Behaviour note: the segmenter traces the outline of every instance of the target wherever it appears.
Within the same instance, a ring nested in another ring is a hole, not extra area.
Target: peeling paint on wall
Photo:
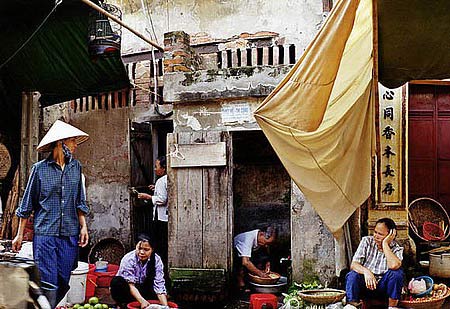
[[[206,101],[197,103],[181,104],[177,104],[174,110],[173,122],[174,124],[174,132],[209,130],[210,131],[228,131],[251,130],[260,130],[253,116],[253,112],[257,107],[262,99],[248,98],[245,100],[240,99],[232,101]],[[224,122],[222,116],[222,106],[232,106],[235,104],[249,106],[251,117],[246,121],[233,121],[229,118],[230,122]]]
[[[191,116],[186,114],[182,114],[179,116],[187,121],[184,124],[184,126],[190,127],[192,130],[197,131],[202,130],[202,127],[199,121],[193,116]],[[207,129],[206,127],[205,130]]]

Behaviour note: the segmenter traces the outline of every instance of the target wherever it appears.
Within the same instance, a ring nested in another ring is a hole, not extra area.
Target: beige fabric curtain
[[[325,223],[333,233],[337,233],[349,217],[370,195],[371,187],[371,161],[374,149],[374,117],[372,91],[372,71],[373,67],[372,50],[372,0],[341,0],[334,8],[321,30],[292,70],[258,108],[254,113],[257,121],[292,178],[302,191]]]

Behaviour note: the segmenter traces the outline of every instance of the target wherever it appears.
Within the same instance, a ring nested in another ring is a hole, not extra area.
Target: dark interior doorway
[[[157,122],[131,123],[130,138],[131,181],[130,186],[136,188],[138,192],[150,193],[148,185],[155,183],[156,179],[154,172],[154,163],[159,156],[165,156],[167,145],[167,134],[173,132],[173,126],[172,121],[159,121]],[[132,217],[131,226],[133,241],[139,233],[150,233],[152,226],[152,204],[139,200],[133,195],[131,195]]]
[[[241,131],[232,133],[233,153],[233,194],[234,216],[234,235],[255,229],[263,229],[272,224],[278,229],[278,240],[270,247],[271,267],[273,271],[286,275],[286,271],[280,264],[280,259],[290,256],[291,241],[290,234],[290,211],[291,179],[272,148],[262,131]]]

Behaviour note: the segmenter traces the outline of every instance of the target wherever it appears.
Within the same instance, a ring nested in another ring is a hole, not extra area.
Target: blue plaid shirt
[[[33,165],[26,189],[20,207],[16,210],[16,215],[21,218],[28,218],[34,209],[34,232],[37,235],[54,236],[78,236],[80,227],[78,217],[77,208],[86,214],[90,211],[86,204],[81,177],[81,165],[79,161],[73,159],[65,165],[63,171],[50,155],[48,158]]]

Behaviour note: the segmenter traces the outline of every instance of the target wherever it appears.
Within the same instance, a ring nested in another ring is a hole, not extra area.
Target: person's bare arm
[[[402,264],[402,261],[395,255],[390,247],[390,243],[395,239],[396,235],[396,230],[394,229],[393,228],[383,241],[382,244],[383,251],[386,257],[387,263],[388,268],[392,270],[396,270],[400,268]]]
[[[85,213],[80,210],[78,210],[78,218],[80,226],[79,245],[79,246],[84,247],[88,244],[89,240],[89,236],[86,222]]]
[[[158,299],[161,305],[168,306],[167,298],[166,294],[157,294]]]
[[[269,277],[267,273],[264,271],[259,269],[251,262],[249,257],[242,257],[242,265],[251,273],[260,277],[266,278],[264,277]]]
[[[351,270],[355,271],[360,274],[364,275],[366,287],[371,290],[375,290],[377,285],[377,281],[374,275],[370,270],[359,263],[354,261],[352,261],[350,268]]]
[[[22,245],[24,230],[26,225],[27,219],[28,218],[19,218],[19,225],[17,233],[15,237],[12,242],[12,250],[16,252],[20,250]]]
[[[140,308],[143,309],[149,306],[150,304],[140,293],[138,289],[136,287],[134,283],[129,283],[130,288],[130,292],[133,297],[140,303]]]
[[[152,195],[145,193],[138,193],[137,198],[139,199],[150,200],[152,199]]]

